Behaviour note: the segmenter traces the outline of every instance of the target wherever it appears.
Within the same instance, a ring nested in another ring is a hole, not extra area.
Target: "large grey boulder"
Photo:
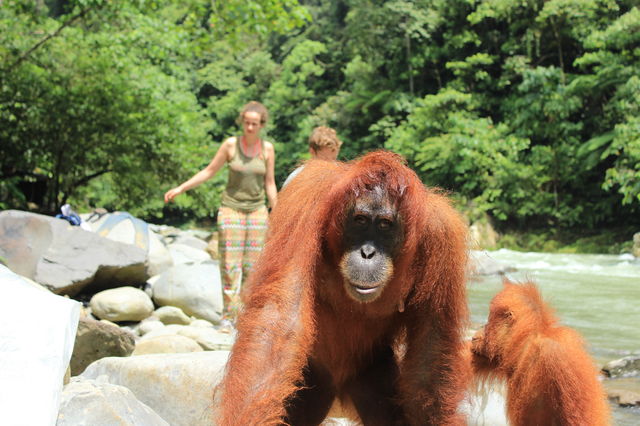
[[[205,251],[207,247],[207,242],[190,234],[185,231],[165,237],[164,240],[167,245],[179,244],[189,246],[200,251]]]
[[[185,314],[216,323],[220,322],[223,306],[220,271],[217,263],[210,260],[202,263],[176,265],[158,277],[154,277],[153,288],[153,300],[159,306],[174,306],[180,308]]]
[[[213,389],[222,377],[224,366],[228,357],[228,352],[223,351],[174,354],[164,354],[146,355],[124,358],[103,358],[90,365],[81,376],[90,379],[101,378],[109,383],[123,386],[131,390],[139,400],[148,406],[172,426],[208,426],[213,424]]]
[[[73,296],[89,285],[99,288],[108,288],[143,282],[149,277],[146,271],[146,253],[138,247],[105,239],[96,234],[71,225],[63,220],[47,216],[15,210],[0,211],[0,254],[7,262],[7,266],[13,271],[39,283],[55,293]]]
[[[175,265],[197,263],[212,260],[209,254],[206,250],[206,244],[203,249],[195,248],[190,245],[179,243],[174,243],[167,246]]]
[[[137,426],[141,425],[148,426],[170,426],[167,422],[146,405],[138,400],[132,391],[122,386],[107,383],[103,383],[98,380],[91,380],[76,376],[69,384],[64,386],[56,426]]]
[[[181,234],[197,238],[204,241],[209,241],[213,234],[212,232],[208,230],[198,229],[190,229],[183,231]]]
[[[133,220],[140,221],[140,219],[135,218],[124,212],[105,213],[98,217],[94,217],[90,214],[80,215],[88,224],[94,232],[98,232],[102,236],[111,240],[129,244],[138,245],[147,252],[148,258],[148,274],[151,276],[161,273],[173,265],[173,261],[171,255],[161,239],[161,237],[152,231],[152,227],[148,226],[141,230],[147,233],[143,236],[139,236]],[[114,217],[122,216],[122,220],[115,222]],[[116,224],[109,226],[109,220]],[[138,240],[144,239],[144,245]],[[130,216],[131,220],[126,217]]]
[[[83,372],[87,366],[97,360],[105,357],[114,356],[122,357],[131,355],[135,347],[135,339],[133,335],[122,328],[86,317],[82,317],[79,322],[72,356],[70,364],[71,371],[71,375],[76,376]]]
[[[194,340],[205,350],[215,351],[216,350],[230,350],[234,341],[234,336],[230,333],[221,333],[211,327],[185,326],[176,331],[178,335],[189,337]]]
[[[0,287],[3,291],[0,304],[0,425],[49,425],[55,422],[64,379],[70,360],[80,312],[80,303],[37,288],[4,266],[0,264]]]

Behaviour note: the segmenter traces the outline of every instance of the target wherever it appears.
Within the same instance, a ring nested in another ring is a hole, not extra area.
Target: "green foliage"
[[[511,216],[525,217],[537,214],[539,207],[535,199],[531,199],[531,194],[540,183],[540,176],[532,169],[522,167],[521,160],[523,151],[529,146],[528,140],[511,135],[505,125],[494,126],[490,118],[478,116],[477,104],[471,95],[451,90],[445,90],[435,95],[429,95],[409,116],[406,122],[398,127],[386,147],[407,156],[426,184],[438,186],[462,195],[479,210],[491,212],[497,219],[504,220]]]
[[[583,84],[598,88],[599,99],[603,103],[604,127],[605,133],[596,140],[603,143],[597,144],[592,141],[586,148],[593,155],[599,155],[600,162],[606,167],[606,173],[601,187],[606,190],[615,190],[622,195],[622,204],[637,206],[640,201],[640,102],[638,96],[640,89],[640,50],[637,46],[640,41],[640,9],[633,8],[613,22],[603,30],[592,33],[584,45],[591,50],[576,61],[580,66],[594,71],[582,78]]]
[[[285,154],[277,156],[277,182],[283,182],[287,175],[301,159],[300,155],[308,151],[308,136],[315,124],[312,117],[314,108],[317,104],[316,95],[312,88],[315,80],[321,78],[324,72],[324,68],[318,57],[326,52],[326,47],[320,42],[306,40],[297,44],[284,60],[278,74],[274,79],[264,97],[265,102],[271,106],[271,112],[274,118],[274,127],[278,130],[274,134],[276,139],[284,143],[277,146],[278,152]]]
[[[607,169],[606,178],[603,184],[604,189],[620,188],[618,190],[623,196],[622,204],[627,204],[638,203],[640,200],[640,116],[633,116],[623,123],[616,125],[614,132],[614,137],[607,153],[613,155],[617,156],[614,167]]]
[[[136,215],[159,216],[164,211],[173,215],[191,212],[201,217],[212,214],[219,200],[219,190],[225,179],[222,175],[195,191],[178,199],[177,203],[165,209],[161,198],[165,190],[192,174],[208,162],[217,147],[207,135],[213,125],[198,99],[193,75],[205,46],[224,34],[206,30],[197,14],[202,13],[215,23],[244,16],[230,36],[234,41],[263,24],[263,34],[274,27],[289,29],[307,18],[306,12],[293,1],[272,1],[262,2],[226,2],[213,12],[208,2],[195,1],[179,4],[172,2],[149,3],[133,1],[112,5],[102,1],[80,1],[69,3],[54,3],[59,19],[49,18],[46,9],[36,2],[10,2],[0,10],[0,21],[6,29],[1,36],[0,62],[11,65],[0,70],[0,191],[3,195],[2,207],[26,207],[26,198],[17,187],[22,181],[38,179],[46,185],[44,197],[38,200],[41,211],[56,212],[62,203],[71,202],[78,208],[98,206],[129,211]],[[235,115],[239,106],[237,102],[233,107]]]
[[[310,15],[306,9],[300,6],[296,0],[226,0],[210,2],[212,9],[208,21],[216,38],[230,37],[234,42],[240,36],[246,33],[257,34],[264,36],[271,32],[286,33],[301,25],[310,19]],[[193,2],[197,4],[202,4],[202,2]]]
[[[495,58],[485,53],[477,53],[460,61],[453,61],[446,63],[445,67],[453,72],[453,73],[459,80],[460,87],[467,90],[472,90],[478,86],[478,85],[491,79],[490,75],[484,68],[494,64]]]
[[[157,211],[162,206],[152,200],[160,199],[159,188],[148,183],[160,184],[175,176],[184,150],[180,147],[205,144],[207,123],[199,108],[184,72],[174,62],[184,60],[180,52],[185,48],[179,29],[164,35],[162,48],[147,49],[148,35],[157,34],[155,26],[133,14],[125,14],[130,21],[121,24],[135,26],[135,30],[116,33],[88,32],[76,27],[68,27],[61,36],[52,39],[15,70],[4,74],[1,91],[0,130],[0,155],[3,159],[3,170],[16,173],[31,172],[37,167],[47,180],[47,192],[42,207],[43,211],[56,211],[61,204],[71,200],[84,206],[82,199],[74,198],[92,180],[108,174],[111,182],[118,183],[111,186],[113,203],[105,207],[131,210],[135,213]],[[139,200],[151,201],[141,209]],[[51,20],[46,23],[52,28],[57,24]]]
[[[568,253],[615,254],[631,253],[633,246],[632,236],[635,231],[633,227],[614,227],[606,230],[599,229],[587,232],[583,229],[569,228],[560,229],[540,228],[524,231],[512,231],[502,234],[498,242],[498,248],[506,248],[524,251]]]

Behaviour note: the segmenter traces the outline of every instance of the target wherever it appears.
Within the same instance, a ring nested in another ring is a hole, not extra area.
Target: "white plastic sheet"
[[[9,426],[28,426],[55,425],[58,411],[64,376],[71,357],[79,319],[80,303],[57,295],[37,287],[22,277],[0,264],[0,290],[3,294],[0,298],[0,425]]]

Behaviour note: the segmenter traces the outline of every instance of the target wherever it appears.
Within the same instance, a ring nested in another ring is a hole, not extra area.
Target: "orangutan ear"
[[[507,310],[502,313],[502,317],[507,323],[512,324],[514,321],[515,323],[515,316],[512,310]]]

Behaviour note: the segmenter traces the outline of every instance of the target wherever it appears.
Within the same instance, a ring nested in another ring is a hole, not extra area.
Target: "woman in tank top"
[[[176,196],[199,185],[214,176],[227,163],[229,167],[229,174],[226,188],[222,195],[222,201],[218,216],[220,266],[222,278],[224,300],[223,329],[232,324],[240,304],[240,290],[261,250],[267,228],[268,212],[265,202],[265,194],[271,208],[275,207],[277,200],[277,190],[274,173],[275,155],[273,144],[260,138],[260,133],[268,118],[268,111],[260,102],[251,101],[243,107],[237,121],[242,127],[243,132],[241,136],[226,139],[208,165],[182,184],[166,192],[164,198],[166,202],[173,200]]]

